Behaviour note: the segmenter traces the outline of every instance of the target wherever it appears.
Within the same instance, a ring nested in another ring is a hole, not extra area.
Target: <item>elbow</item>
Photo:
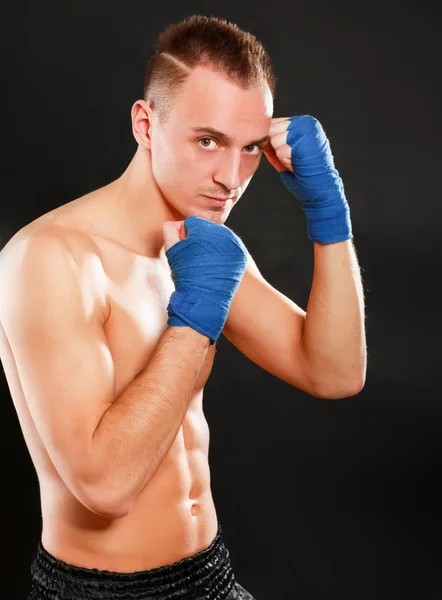
[[[114,520],[115,519],[120,519],[128,515],[130,511],[125,504],[118,502],[114,502],[109,498],[96,497],[89,500],[87,508],[96,514],[105,518]]]
[[[121,504],[116,505],[107,503],[99,502],[91,502],[87,508],[92,512],[102,517],[106,518],[110,520],[120,519],[126,516],[130,512],[120,505]]]
[[[85,507],[92,512],[108,519],[119,519],[128,515],[132,507],[132,503],[122,498],[121,494],[114,490],[110,490],[104,486],[95,485],[95,486],[83,487],[82,502]]]
[[[307,384],[305,388],[312,396],[329,400],[342,399],[357,396],[363,389],[365,385],[366,373],[366,360],[364,356],[358,360],[333,362],[319,357],[313,362],[305,355],[304,370],[305,380]]]
[[[126,486],[124,485],[122,479],[108,469],[101,468],[95,468],[95,464],[93,460],[83,460],[81,468],[77,468],[75,474],[70,480],[76,482],[70,490],[76,495],[78,500],[89,510],[98,515],[108,519],[119,519],[128,515],[134,504]]]
[[[316,397],[323,399],[328,399],[332,400],[343,399],[356,396],[361,392],[365,385],[365,378],[362,380],[354,381],[348,380],[330,381],[316,387],[313,394]]]

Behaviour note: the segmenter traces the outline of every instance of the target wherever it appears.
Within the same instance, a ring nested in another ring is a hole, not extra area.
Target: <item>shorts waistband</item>
[[[46,551],[40,540],[38,544],[37,554],[31,566],[33,589],[39,588],[47,594],[43,597],[50,599],[60,598],[60,592],[66,600],[85,598],[98,599],[109,598],[127,600],[153,597],[157,600],[180,600],[203,597],[209,600],[222,600],[226,599],[235,583],[234,575],[230,562],[230,555],[222,540],[222,527],[218,523],[218,530],[215,538],[208,547],[191,556],[174,563],[143,571],[124,573],[74,566],[57,559]]]

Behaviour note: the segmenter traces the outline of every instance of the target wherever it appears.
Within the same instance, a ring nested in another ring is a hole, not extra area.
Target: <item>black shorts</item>
[[[36,556],[31,565],[32,588],[26,600],[254,600],[254,598],[236,582],[230,561],[230,555],[222,540],[222,529],[219,523],[216,537],[206,549],[172,564],[143,571],[128,573],[121,573],[95,569],[88,569],[68,564],[57,559],[47,552],[39,541]]]

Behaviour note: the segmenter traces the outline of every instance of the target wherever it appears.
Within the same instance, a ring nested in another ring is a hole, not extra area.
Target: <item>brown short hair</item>
[[[274,97],[276,80],[268,53],[254,35],[241,29],[237,25],[220,18],[197,15],[193,15],[180,22],[168,26],[158,37],[155,54],[149,60],[146,71],[144,85],[144,99],[147,103],[152,102],[159,115],[160,120],[165,120],[170,105],[178,90],[188,76],[191,69],[199,65],[207,66],[225,75],[233,82],[244,89],[258,86],[264,79],[267,83]]]

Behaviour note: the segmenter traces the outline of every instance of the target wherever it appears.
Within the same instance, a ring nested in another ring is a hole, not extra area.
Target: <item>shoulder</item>
[[[17,232],[0,252],[0,307],[4,303],[13,301],[12,295],[14,289],[33,289],[36,283],[50,280],[55,283],[57,279],[63,281],[68,269],[76,280],[83,299],[89,306],[94,305],[97,310],[101,311],[103,324],[106,319],[107,310],[106,289],[103,283],[103,268],[92,238],[81,230],[69,225],[43,219],[34,221]],[[15,288],[13,282],[17,283]]]
[[[0,252],[0,269],[4,269],[10,266],[18,266],[23,259],[33,262],[42,259],[48,260],[56,252],[60,252],[65,255],[70,255],[78,261],[86,252],[90,252],[94,245],[92,238],[84,232],[75,227],[48,220],[36,220],[25,226],[13,235]]]
[[[82,236],[80,228],[75,225],[75,220],[69,217],[75,212],[77,205],[81,202],[82,198],[78,198],[66,204],[61,205],[41,215],[25,225],[14,234],[4,245],[0,252],[0,264],[4,265],[6,261],[14,260],[14,257],[19,253],[21,249],[30,245],[43,244],[45,240],[48,241],[58,239],[60,243],[78,240],[82,238],[84,243],[87,240],[86,236]]]

